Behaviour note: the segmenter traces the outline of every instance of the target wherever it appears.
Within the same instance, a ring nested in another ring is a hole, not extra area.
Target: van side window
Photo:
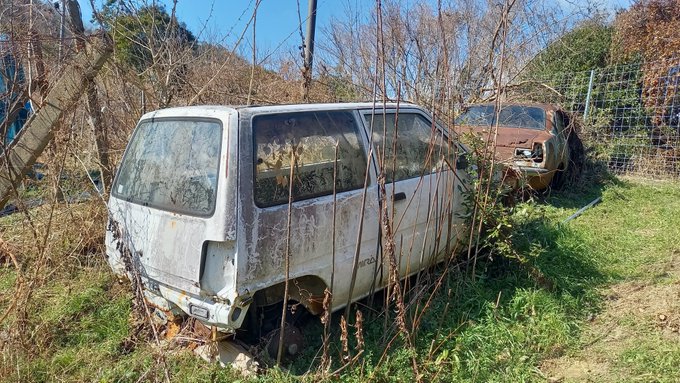
[[[416,177],[436,171],[441,165],[441,156],[445,154],[452,159],[454,149],[449,150],[449,146],[444,137],[437,129],[433,129],[432,123],[418,113],[399,112],[398,117],[396,113],[378,114],[372,116],[369,114],[363,115],[369,128],[373,119],[373,140],[375,152],[380,161],[384,149],[384,163],[382,167],[386,178],[387,183]]]
[[[355,116],[349,111],[320,111],[318,112],[304,112],[284,113],[255,116],[252,121],[254,142],[255,179],[254,184],[254,199],[257,206],[265,207],[288,203],[291,156],[295,150],[296,162],[293,171],[293,200],[297,201],[332,194],[333,188],[335,153],[336,143],[338,147],[337,176],[335,182],[337,193],[363,187],[366,169],[366,155],[359,136]]]

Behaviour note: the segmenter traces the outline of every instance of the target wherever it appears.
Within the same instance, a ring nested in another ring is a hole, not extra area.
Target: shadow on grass
[[[581,208],[602,195],[603,190],[608,186],[618,186],[625,187],[629,184],[609,171],[607,163],[604,160],[588,158],[585,162],[581,173],[573,177],[559,190],[548,190],[539,199],[540,202],[546,203],[555,207],[568,209]]]
[[[579,324],[598,309],[600,299],[595,288],[606,282],[607,278],[590,258],[577,234],[546,221],[537,215],[520,220],[515,228],[512,243],[521,259],[499,258],[480,261],[473,279],[468,268],[460,264],[449,269],[439,266],[428,274],[430,283],[446,272],[444,282],[438,289],[416,328],[411,328],[416,348],[416,359],[427,382],[432,378],[459,381],[511,381],[536,379],[536,367],[543,359],[559,355],[578,340]],[[383,309],[384,296],[374,297],[372,307],[366,307],[366,299],[358,304],[365,318],[362,333],[365,343],[364,352],[357,368],[342,370],[348,377],[395,381],[412,379],[412,356],[398,332],[394,305]],[[321,347],[322,326],[314,319],[315,324],[306,327],[308,346],[303,357],[293,368],[299,372],[318,365]],[[332,318],[334,324],[330,338],[330,353],[338,369],[342,351],[339,313]],[[432,285],[419,295],[408,298],[411,325],[433,289]],[[350,326],[347,335],[350,354],[357,355],[356,329]]]
[[[445,376],[453,381],[516,381],[537,379],[537,367],[542,360],[560,355],[578,341],[580,325],[599,310],[601,300],[596,288],[610,281],[611,277],[600,268],[578,232],[547,218],[534,204],[529,204],[523,215],[515,214],[512,219],[511,246],[517,257],[498,257],[479,261],[474,277],[464,262],[446,269],[442,266],[435,267],[423,280],[430,283],[406,298],[409,310],[409,328],[414,340],[420,373],[429,378]],[[364,326],[360,329],[365,343],[362,356],[356,364],[362,367],[344,369],[342,373],[357,379],[365,378],[366,371],[371,371],[369,377],[379,380],[413,380],[411,355],[397,329],[394,303],[385,309],[383,294],[379,294],[355,304],[364,315]],[[627,183],[610,174],[602,162],[588,161],[581,176],[559,191],[549,193],[538,203],[566,209],[580,208],[603,194],[604,189],[612,185],[626,188]],[[315,319],[304,328],[308,343],[302,358],[293,365],[293,371],[302,372],[317,366],[321,355],[323,326]],[[356,336],[357,329],[350,326],[344,336],[339,328],[340,312],[333,315],[329,349],[334,368],[341,368],[342,336],[348,337],[349,354],[354,355],[358,352]],[[411,327],[434,287],[434,281],[445,272],[444,283],[435,291],[431,302],[415,328]],[[354,323],[354,310],[350,322]]]

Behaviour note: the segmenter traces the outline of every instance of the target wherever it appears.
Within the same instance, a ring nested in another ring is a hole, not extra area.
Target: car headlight
[[[542,162],[543,160],[543,147],[542,143],[534,143],[533,149],[532,152],[532,157],[531,157],[534,161],[535,162]]]
[[[535,143],[532,149],[524,148],[515,148],[515,158],[522,160],[532,160],[539,163],[543,161],[543,147],[542,143]]]

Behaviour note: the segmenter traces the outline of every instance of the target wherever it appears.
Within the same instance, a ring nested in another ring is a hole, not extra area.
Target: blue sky
[[[188,28],[201,40],[214,41],[223,41],[228,45],[233,44],[243,32],[251,17],[257,0],[178,0],[177,7],[177,16],[179,20],[187,24]],[[307,0],[299,0],[300,16],[298,16],[298,0],[262,0],[258,10],[256,24],[256,43],[259,52],[271,52],[277,49],[286,52],[301,45],[301,40],[299,26],[301,16],[303,33],[305,32],[308,7]],[[358,0],[317,0],[317,38],[321,35],[320,30],[330,23],[333,14],[342,15],[348,3],[353,6],[370,8],[374,1]],[[83,14],[83,18],[86,23],[93,17],[89,0],[79,0]],[[245,49],[250,50],[252,38],[252,31],[248,30],[244,37]],[[167,0],[160,0],[170,12],[171,2]],[[96,5],[101,4],[102,0],[95,0]]]
[[[201,40],[223,42],[229,47],[235,42],[244,30],[252,15],[256,0],[177,0],[177,17]],[[261,53],[284,52],[294,51],[301,43],[299,28],[298,3],[303,24],[302,29],[304,33],[307,14],[308,0],[262,0],[257,13],[256,36],[257,51]],[[348,5],[355,8],[370,10],[376,3],[372,0],[317,0],[318,5],[317,16],[317,39],[323,39],[322,29],[328,26],[333,15],[342,17]],[[597,0],[606,9],[611,10],[628,7],[633,0]],[[93,17],[89,0],[79,0],[83,14],[86,24]],[[586,3],[582,0],[556,0],[564,8],[578,8]],[[244,37],[243,51],[251,51],[252,31],[249,30]],[[157,0],[166,5],[170,11],[171,0]],[[101,4],[103,0],[94,0],[97,5]],[[407,0],[413,4],[419,0]]]

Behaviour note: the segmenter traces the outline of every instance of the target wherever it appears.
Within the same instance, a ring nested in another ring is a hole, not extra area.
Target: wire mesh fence
[[[509,101],[527,101],[558,104],[565,110],[573,113],[573,117],[581,126],[580,132],[587,146],[608,164],[609,169],[616,174],[627,174],[646,177],[680,179],[680,55],[653,62],[611,66],[582,72],[559,73],[541,78],[520,78],[509,87]]]

